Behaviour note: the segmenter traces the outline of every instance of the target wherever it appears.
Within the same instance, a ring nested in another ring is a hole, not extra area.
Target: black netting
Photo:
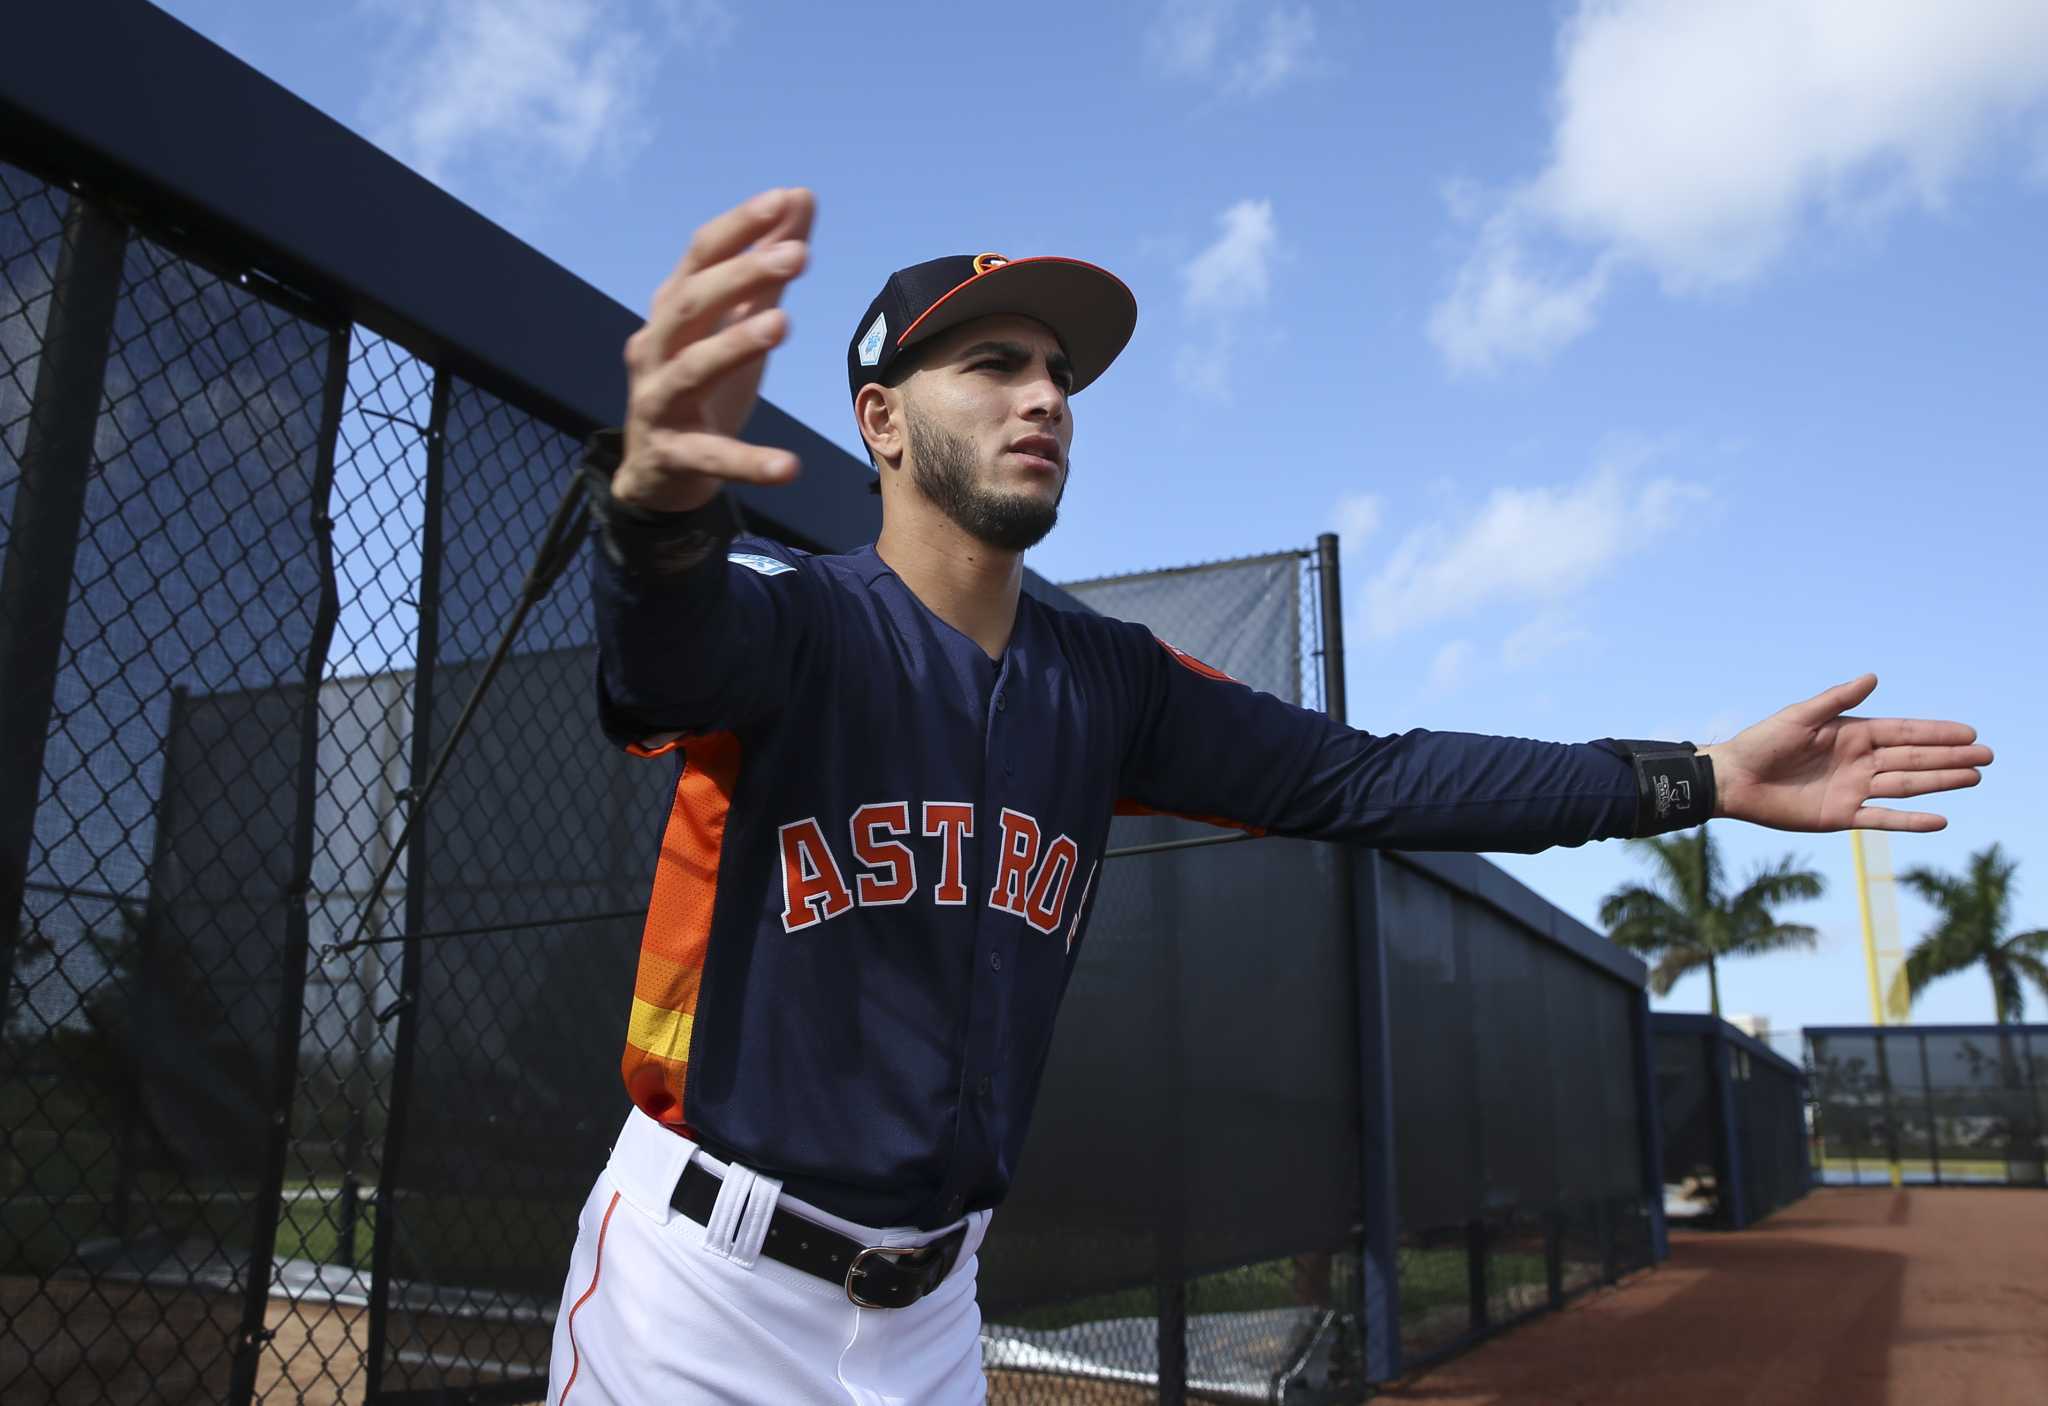
[[[1144,624],[1162,639],[1248,685],[1297,704],[1318,690],[1317,677],[1303,649],[1303,616],[1313,610],[1303,597],[1305,552],[1286,552],[1206,565],[1064,583],[1061,588],[1100,614]]]
[[[1631,1019],[1637,991],[1542,940],[1500,911],[1418,869],[1393,860],[1379,866],[1392,1026],[1403,1348],[1410,1359],[1430,1356],[1650,1258]],[[1617,1227],[1641,1225],[1640,1245],[1617,1241]]]
[[[1809,1188],[1804,1148],[1804,1096],[1800,1074],[1778,1061],[1736,1046],[1732,1051],[1731,1083],[1737,1112],[1746,1214],[1751,1224],[1804,1195]]]
[[[1888,1181],[1895,1166],[1903,1181],[2043,1185],[2048,1138],[2048,1026],[2007,1026],[1812,1030],[1807,1033],[1819,1178],[1831,1182]]]

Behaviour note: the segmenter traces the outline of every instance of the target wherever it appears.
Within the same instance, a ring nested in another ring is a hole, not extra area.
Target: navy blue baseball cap
[[[997,314],[1019,314],[1041,322],[1057,336],[1073,368],[1073,395],[1104,372],[1128,342],[1135,328],[1136,302],[1129,288],[1113,274],[1087,262],[1059,257],[1008,258],[996,253],[939,257],[892,273],[862,316],[847,350],[850,393],[856,395],[862,386],[883,381],[893,364],[917,344],[970,320]]]

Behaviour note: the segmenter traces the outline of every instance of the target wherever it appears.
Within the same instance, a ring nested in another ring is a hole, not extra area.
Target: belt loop
[[[771,1219],[779,1199],[781,1184],[779,1180],[753,1172],[747,1197],[740,1215],[729,1257],[735,1265],[751,1269],[756,1263],[768,1233]]]
[[[717,1199],[705,1224],[703,1242],[707,1251],[720,1258],[733,1259],[742,1214],[756,1174],[737,1164],[728,1164]]]

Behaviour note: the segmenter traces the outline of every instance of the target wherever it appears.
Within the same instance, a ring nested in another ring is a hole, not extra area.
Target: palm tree
[[[1728,893],[1722,864],[1705,825],[1686,833],[1628,841],[1657,871],[1650,885],[1627,885],[1612,892],[1601,902],[1600,917],[1614,943],[1655,960],[1649,983],[1655,995],[1665,996],[1680,978],[1704,966],[1709,977],[1713,1015],[1721,1015],[1717,969],[1720,959],[1815,946],[1816,930],[1809,926],[1778,922],[1772,909],[1790,901],[1819,898],[1826,884],[1819,872],[1799,868],[1792,856],[1759,867],[1739,893]]]
[[[2001,1024],[2021,1021],[2025,1013],[2024,983],[2029,980],[2048,1000],[2048,928],[2008,935],[2012,879],[2017,863],[1995,844],[1970,856],[1967,872],[1959,877],[1921,866],[1902,872],[1896,877],[1936,909],[1937,923],[1910,951],[1897,979],[1905,982],[1909,999],[1916,999],[1932,981],[1983,963],[1993,989],[1995,1020]]]

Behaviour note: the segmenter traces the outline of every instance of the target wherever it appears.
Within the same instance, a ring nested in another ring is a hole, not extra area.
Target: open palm
[[[1775,828],[1796,831],[1830,831],[1856,828],[1932,832],[1947,824],[1942,815],[1871,805],[1873,799],[1901,799],[1977,785],[1994,754],[1976,741],[1976,730],[1961,722],[1897,718],[1861,718],[1847,712],[1870,696],[1878,681],[1872,673],[1780,710],[1726,742],[1701,749],[1713,759],[1720,813]]]

